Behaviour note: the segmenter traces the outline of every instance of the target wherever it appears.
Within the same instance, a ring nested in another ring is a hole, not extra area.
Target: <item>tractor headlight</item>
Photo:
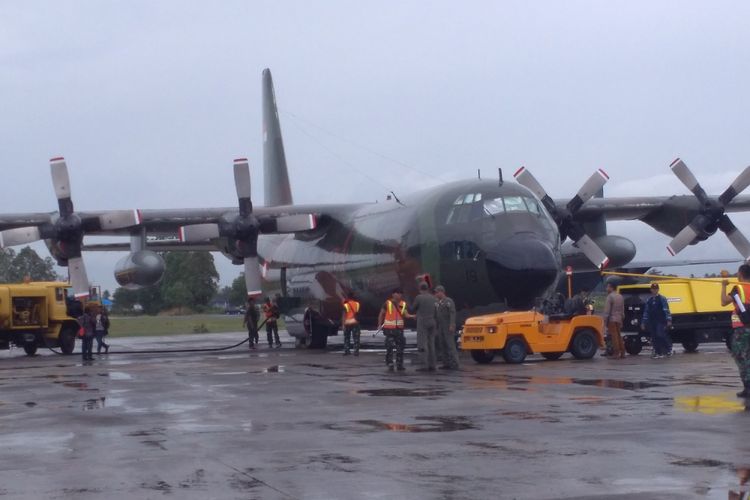
[[[493,326],[491,326],[487,328],[487,332],[491,334],[497,332],[497,327]]]

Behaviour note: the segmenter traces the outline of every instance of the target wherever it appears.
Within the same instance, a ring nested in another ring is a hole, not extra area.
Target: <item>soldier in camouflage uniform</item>
[[[438,350],[442,361],[441,369],[457,370],[459,367],[458,357],[455,340],[456,324],[456,311],[454,301],[446,295],[444,286],[437,286],[435,289],[435,297],[437,298],[436,309],[437,331],[438,329],[437,341],[440,346]]]
[[[750,265],[744,264],[738,269],[738,278],[740,283],[727,294],[728,279],[723,279],[722,284],[721,301],[722,305],[734,304],[735,308],[732,317],[733,336],[731,349],[733,357],[738,368],[740,377],[744,387],[736,396],[750,399],[750,326],[743,323],[740,314],[740,308],[735,298],[736,296],[746,309],[750,308]]]

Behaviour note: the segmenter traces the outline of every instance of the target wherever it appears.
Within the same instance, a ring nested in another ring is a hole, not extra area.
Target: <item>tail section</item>
[[[276,102],[271,73],[269,69],[264,69],[262,75],[263,125],[263,154],[264,176],[264,204],[268,207],[293,204],[291,191]]]

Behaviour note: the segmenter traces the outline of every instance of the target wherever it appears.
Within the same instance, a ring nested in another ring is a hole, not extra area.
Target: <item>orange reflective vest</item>
[[[360,309],[360,302],[353,300],[346,300],[343,304],[345,315],[345,323],[349,324],[357,322],[357,315]]]
[[[402,301],[395,305],[392,300],[387,300],[385,304],[385,313],[383,329],[403,329],[404,325],[404,315],[406,311],[406,303]]]
[[[739,316],[739,308],[734,300],[733,293],[735,288],[739,295],[741,302],[747,306],[748,301],[747,298],[750,297],[750,283],[740,283],[734,287],[732,291],[729,295],[733,300],[734,309],[731,318],[731,323],[732,328],[743,328],[747,326],[741,320]]]

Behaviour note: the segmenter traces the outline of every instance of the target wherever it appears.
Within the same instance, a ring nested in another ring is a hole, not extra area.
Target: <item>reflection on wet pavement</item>
[[[328,424],[323,427],[330,430],[343,430],[361,433],[381,431],[403,432],[410,433],[443,432],[451,432],[464,430],[479,429],[468,417],[462,416],[416,416],[415,420],[423,421],[425,423],[408,424],[368,419],[354,421],[347,423]]]
[[[372,396],[384,396],[407,397],[443,396],[449,393],[450,391],[443,389],[436,389],[426,388],[422,389],[418,388],[413,389],[409,388],[387,388],[383,389],[369,389],[356,391],[360,394],[366,394]]]
[[[685,412],[694,412],[711,415],[734,413],[742,412],[746,411],[746,402],[735,397],[734,394],[728,393],[727,394],[713,395],[679,396],[674,398],[674,407]]]
[[[603,379],[574,379],[573,382],[577,384],[592,386],[629,390],[638,390],[656,387],[660,387],[662,385],[648,382],[633,382],[621,380]]]

